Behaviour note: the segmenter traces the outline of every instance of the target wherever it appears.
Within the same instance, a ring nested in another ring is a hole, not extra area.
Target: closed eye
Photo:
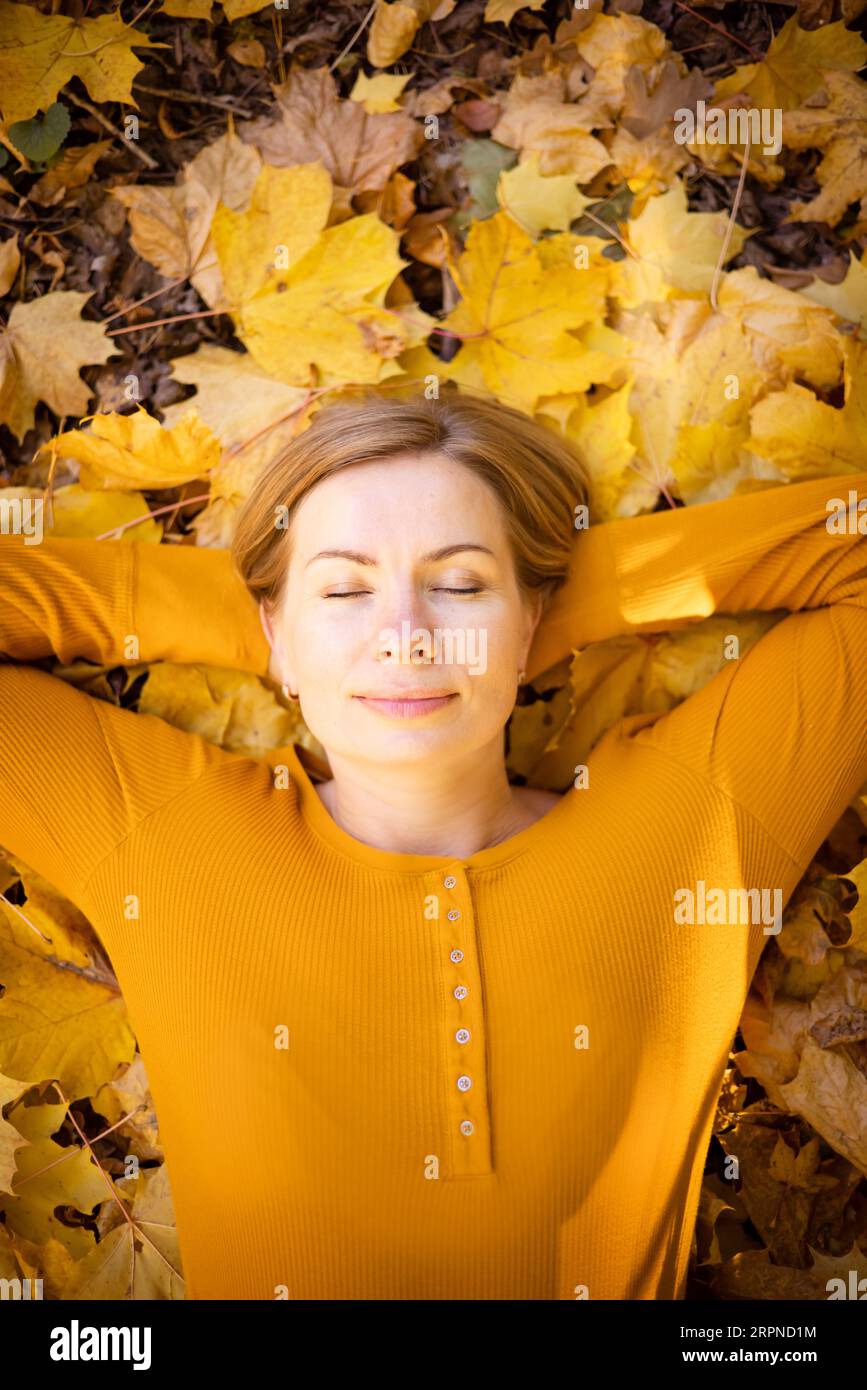
[[[473,594],[482,592],[482,586],[477,587],[463,588],[457,588],[437,587],[435,591],[453,594]],[[360,596],[369,591],[348,591],[341,593],[333,593],[324,595],[323,598],[352,598]]]

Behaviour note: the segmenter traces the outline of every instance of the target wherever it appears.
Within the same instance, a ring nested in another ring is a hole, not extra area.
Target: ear
[[[522,666],[526,666],[537,627],[542,617],[544,602],[542,594],[537,592],[526,606],[527,620],[526,618],[525,643],[522,659]]]
[[[258,607],[260,622],[269,645],[273,648],[275,640],[272,623],[264,600],[260,600]]]
[[[265,601],[261,600],[258,606],[260,622],[271,650],[268,669],[268,674],[271,680],[277,685],[291,682],[290,677],[285,673],[282,646],[276,636],[272,619]]]

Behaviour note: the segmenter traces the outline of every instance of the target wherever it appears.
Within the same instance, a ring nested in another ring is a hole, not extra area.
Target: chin
[[[421,721],[382,719],[382,729],[370,729],[371,720],[366,718],[362,721],[355,720],[350,739],[346,739],[344,729],[341,741],[344,747],[351,744],[351,755],[384,764],[420,764],[436,759],[451,758],[470,752],[484,741],[473,729],[467,727],[459,720],[434,725],[426,720],[427,728],[421,727]]]

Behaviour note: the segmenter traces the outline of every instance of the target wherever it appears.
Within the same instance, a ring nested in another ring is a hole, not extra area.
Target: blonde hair
[[[320,409],[309,426],[270,462],[239,512],[231,549],[235,566],[254,598],[273,611],[279,602],[288,565],[287,529],[302,498],[321,480],[353,464],[409,454],[422,455],[438,452],[464,465],[492,488],[502,504],[519,586],[526,599],[540,593],[544,609],[566,578],[575,535],[574,508],[589,503],[590,481],[586,468],[571,446],[546,426],[496,400],[446,387],[442,396],[432,400],[420,395],[399,399],[373,394],[356,403],[336,402]]]

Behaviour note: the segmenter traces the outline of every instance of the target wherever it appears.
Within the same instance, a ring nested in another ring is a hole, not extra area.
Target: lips
[[[426,692],[423,696],[407,693],[384,696],[354,696],[360,703],[375,712],[394,718],[420,718],[444,708],[458,697],[455,692]]]

